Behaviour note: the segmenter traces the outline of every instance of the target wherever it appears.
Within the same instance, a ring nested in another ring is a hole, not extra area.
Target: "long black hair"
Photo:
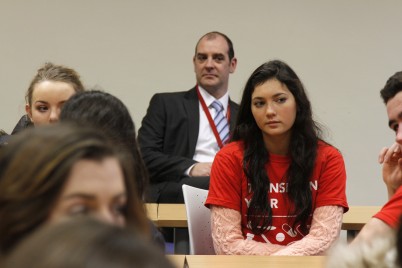
[[[255,70],[247,81],[242,98],[232,140],[244,141],[244,150],[243,169],[253,192],[253,197],[247,212],[247,219],[253,232],[257,234],[263,233],[272,222],[272,211],[269,200],[269,188],[270,182],[269,175],[265,170],[265,166],[269,159],[269,153],[265,147],[261,131],[257,125],[251,111],[251,102],[252,94],[256,86],[261,85],[271,79],[276,79],[286,85],[296,100],[296,118],[292,129],[289,149],[290,165],[284,178],[288,184],[288,195],[294,206],[294,211],[288,211],[296,215],[293,225],[300,223],[302,231],[307,231],[307,221],[312,211],[312,196],[309,182],[312,175],[316,158],[318,143],[321,136],[321,131],[318,125],[313,119],[311,105],[302,83],[294,71],[286,63],[277,60],[264,63]]]

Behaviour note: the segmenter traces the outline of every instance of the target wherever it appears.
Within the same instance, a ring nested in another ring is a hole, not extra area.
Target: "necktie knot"
[[[223,107],[222,103],[216,100],[214,101],[213,101],[211,105],[216,111],[218,113],[222,111],[223,111]]]

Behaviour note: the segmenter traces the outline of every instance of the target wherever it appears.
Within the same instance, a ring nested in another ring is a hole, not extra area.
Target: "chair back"
[[[186,185],[182,186],[187,215],[188,229],[189,233],[190,251],[190,255],[215,255],[212,238],[211,231],[210,214],[210,210],[206,207],[204,205],[208,194],[208,190],[201,189]]]

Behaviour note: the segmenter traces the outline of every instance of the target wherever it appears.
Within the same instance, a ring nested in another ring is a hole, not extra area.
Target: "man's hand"
[[[391,147],[388,148],[386,147],[381,150],[379,156],[379,163],[383,165],[382,173],[384,182],[387,186],[388,192],[388,196],[390,199],[395,192],[402,184],[402,154],[400,145],[398,143],[394,143]]]
[[[192,169],[191,169],[189,174],[191,177],[206,176],[210,176],[211,166],[212,168],[212,164],[211,162],[207,162],[205,163],[198,163],[194,165]]]

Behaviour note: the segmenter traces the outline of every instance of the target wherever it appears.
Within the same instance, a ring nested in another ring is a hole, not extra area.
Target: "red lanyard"
[[[212,118],[208,108],[199,90],[198,85],[196,85],[197,92],[199,101],[200,101],[201,105],[208,120],[211,128],[217,141],[219,148],[223,148],[223,144],[216,127],[214,122]],[[230,110],[229,103],[228,101],[227,116],[227,120],[229,124],[230,121]]]

